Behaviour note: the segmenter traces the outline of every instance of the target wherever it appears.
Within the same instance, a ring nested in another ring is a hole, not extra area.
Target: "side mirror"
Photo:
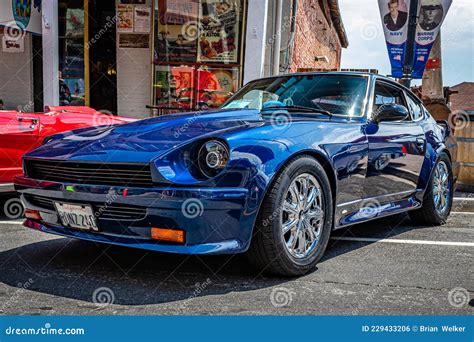
[[[385,104],[380,106],[377,110],[373,112],[372,120],[376,123],[383,121],[391,122],[396,121],[403,121],[409,117],[409,113],[407,108],[401,105],[395,104]]]

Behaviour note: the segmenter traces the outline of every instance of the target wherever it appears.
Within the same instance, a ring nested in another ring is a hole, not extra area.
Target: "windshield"
[[[329,112],[336,115],[355,116],[362,116],[365,104],[365,100],[368,83],[368,78],[361,75],[339,75],[323,74],[319,75],[309,74],[303,75],[284,76],[253,81],[248,84],[226,102],[221,108],[226,109],[249,109],[268,110],[289,107],[306,107]]]

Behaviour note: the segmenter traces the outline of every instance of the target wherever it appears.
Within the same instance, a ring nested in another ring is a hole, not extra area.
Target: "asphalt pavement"
[[[337,231],[333,234],[327,253],[314,271],[305,276],[297,278],[272,278],[256,273],[242,256],[184,256],[158,253],[92,243],[63,238],[24,228],[19,221],[12,221],[0,217],[0,315],[27,315],[216,315],[465,315],[474,313],[474,213],[458,203],[447,224],[440,227],[415,226],[405,214]]]

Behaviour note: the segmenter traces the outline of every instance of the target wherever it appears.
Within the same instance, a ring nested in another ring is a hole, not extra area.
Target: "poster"
[[[238,63],[238,51],[237,47],[239,39],[239,25],[241,18],[241,5],[240,1],[232,1],[224,2],[220,0],[200,0],[199,7],[198,42],[198,61],[203,62],[213,62]]]
[[[146,4],[146,0],[120,0],[120,3],[123,4]]]
[[[65,31],[66,38],[83,38],[84,34],[84,11],[81,9],[70,9],[68,8],[66,12],[66,33]]]
[[[405,61],[405,56],[408,28],[408,16],[410,5],[410,0],[379,0],[379,7],[383,23],[388,52],[392,68],[392,76],[400,79],[403,75],[403,69]],[[411,77],[415,79],[421,79],[433,44],[438,35],[441,26],[453,0],[420,0],[418,12],[418,22],[415,39],[413,67]]]
[[[134,9],[134,32],[139,33],[150,33],[151,23],[151,8],[147,6],[135,6]]]
[[[2,35],[2,52],[7,53],[23,53],[24,51],[24,36],[16,37],[12,38],[7,35]]]
[[[119,48],[149,48],[149,35],[147,34],[120,34],[119,37]]]
[[[423,75],[427,61],[428,61],[431,49],[439,33],[440,28],[453,0],[420,0],[419,19],[415,39],[415,48],[413,69],[412,74],[412,78],[421,79]]]
[[[42,22],[41,1],[33,1],[11,0],[0,1],[0,26],[5,26],[6,30],[11,29],[20,29],[28,32],[32,32],[38,34],[42,34]]]
[[[197,38],[198,34],[197,30],[198,16],[198,0],[160,0],[159,4],[158,21],[156,36],[157,37],[155,55],[156,62],[196,62],[197,56]]]
[[[198,69],[198,106],[200,109],[215,108],[220,106],[235,92],[238,87],[238,74],[239,76],[238,68],[227,69],[213,68]]]
[[[410,5],[410,0],[379,0],[378,2],[380,12],[382,19],[383,28],[392,70],[392,76],[400,79],[403,75],[403,70],[408,29],[408,16]]]
[[[134,16],[134,11],[133,6],[129,5],[121,5],[121,4],[117,6],[117,32],[120,33],[132,33],[134,30],[133,26]]]

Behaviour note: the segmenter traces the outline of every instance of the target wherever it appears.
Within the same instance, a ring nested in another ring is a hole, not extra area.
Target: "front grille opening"
[[[106,185],[128,187],[128,186],[141,187],[153,187],[150,164],[122,164],[114,163],[110,164],[61,161],[25,160],[25,172],[28,177],[39,180],[46,180],[67,183],[97,185]]]
[[[146,216],[146,207],[133,206],[120,204],[109,204],[105,203],[103,204],[91,204],[93,208],[94,212],[98,219],[104,220],[123,221],[136,221],[144,219]],[[55,211],[54,201],[78,204],[86,204],[84,203],[65,200],[56,200],[34,195],[25,194],[25,199],[30,203],[36,207],[47,210]]]

